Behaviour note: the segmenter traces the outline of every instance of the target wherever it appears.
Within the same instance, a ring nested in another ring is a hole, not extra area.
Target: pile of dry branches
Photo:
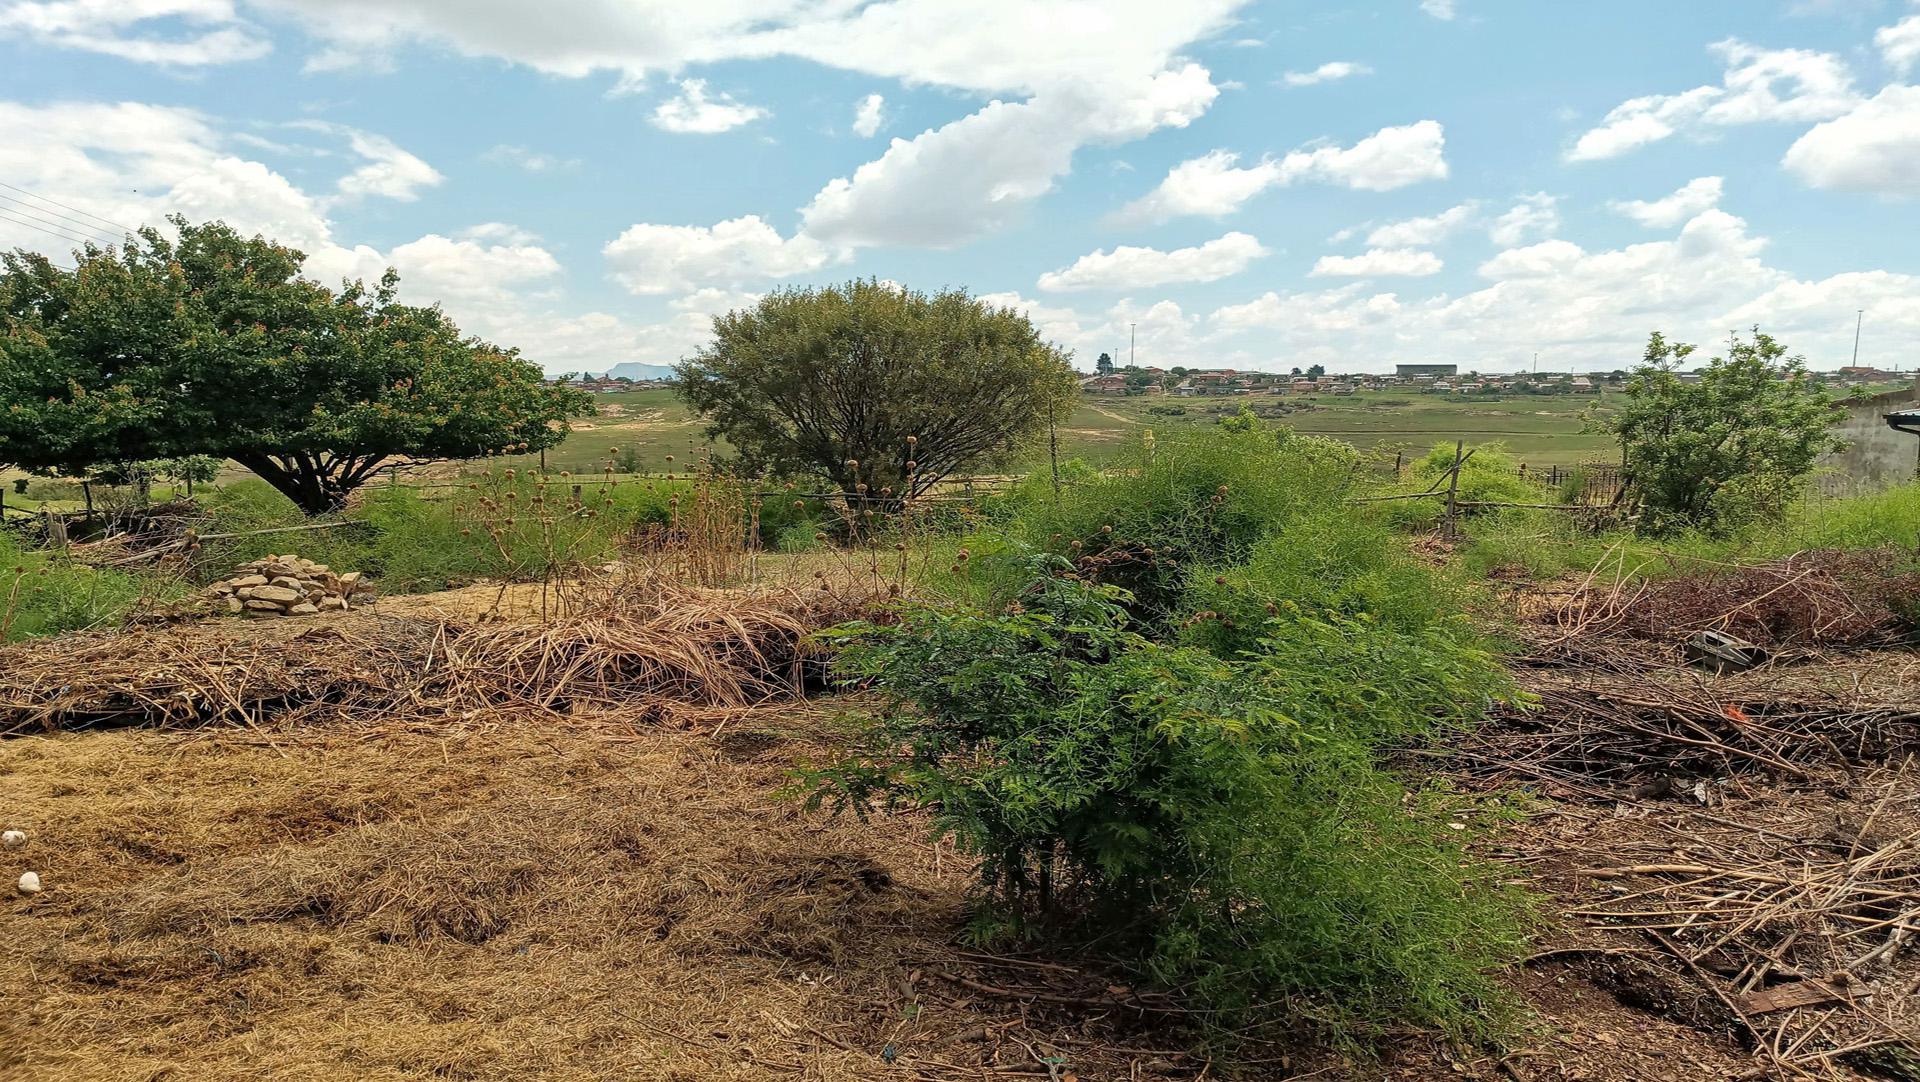
[[[1718,566],[1695,573],[1668,578],[1640,579],[1628,576],[1616,565],[1607,577],[1597,568],[1542,617],[1538,645],[1548,651],[1565,650],[1610,634],[1673,642],[1703,630],[1723,632],[1765,647],[1878,646],[1896,644],[1912,634],[1920,605],[1920,575],[1907,569],[1906,558],[1890,550],[1815,550],[1760,564]]]
[[[161,726],[301,724],[316,718],[367,720],[388,715],[432,657],[443,628],[409,620],[355,620],[284,636],[261,635],[256,625],[238,626],[223,621],[118,633],[87,634],[0,647],[0,737],[26,733],[130,725]]]
[[[1744,1030],[1756,1052],[1786,1077],[1832,1074],[1835,1063],[1881,1067],[1896,1077],[1913,1077],[1920,1065],[1920,888],[1920,795],[1912,769],[1881,771],[1851,794],[1864,814],[1796,816],[1793,809],[1764,825],[1759,806],[1735,811],[1745,822],[1703,814],[1683,831],[1646,831],[1604,842],[1606,864],[1572,872],[1613,888],[1613,896],[1569,910],[1569,915],[1597,929],[1641,934],[1718,1002],[1707,1007]]]
[[[541,622],[465,622],[441,616],[402,618],[356,613],[303,632],[215,621],[122,633],[73,636],[0,648],[0,735],[110,726],[295,725],[322,720],[406,725],[470,719],[489,710],[534,710],[546,713],[642,708],[668,701],[697,706],[739,707],[802,691],[820,663],[809,640],[814,632],[862,614],[875,599],[839,591],[718,592],[651,582],[642,589],[605,587]]]
[[[1679,779],[1713,778],[1751,771],[1802,778],[1818,763],[1864,763],[1920,748],[1920,707],[1836,702],[1802,702],[1771,698],[1722,698],[1705,685],[1642,682],[1539,689],[1536,709],[1505,709],[1488,724],[1463,738],[1449,753],[1463,775],[1488,782],[1543,783],[1549,793],[1615,800],[1637,790],[1672,788]]]

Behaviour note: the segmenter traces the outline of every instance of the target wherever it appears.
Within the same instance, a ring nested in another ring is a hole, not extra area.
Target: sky
[[[1603,5],[1510,0],[968,0],[50,0],[0,0],[0,247],[28,247],[66,262],[81,239],[104,243],[175,213],[262,233],[307,252],[307,273],[329,283],[398,268],[405,300],[440,303],[464,327],[559,372],[675,362],[706,342],[712,317],[773,290],[873,277],[928,291],[954,287],[1024,311],[1085,370],[1102,351],[1143,365],[1386,372],[1396,363],[1452,362],[1480,371],[1616,369],[1635,363],[1651,330],[1713,349],[1756,324],[1821,368],[1860,364],[1920,367],[1920,0],[1611,0]]]

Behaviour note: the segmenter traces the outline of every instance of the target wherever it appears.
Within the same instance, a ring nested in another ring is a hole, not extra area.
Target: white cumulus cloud
[[[641,295],[679,293],[712,286],[726,286],[809,273],[838,261],[845,255],[804,234],[786,238],[761,217],[750,215],[717,223],[710,227],[636,223],[604,247],[603,253],[615,279],[632,292]]]
[[[1721,85],[1700,86],[1677,94],[1634,97],[1611,110],[1596,127],[1582,134],[1565,156],[1572,162],[1614,158],[1681,132],[1701,132],[1716,127],[1767,122],[1805,122],[1832,118],[1848,111],[1859,100],[1848,65],[1833,54],[1797,49],[1767,50],[1731,38],[1710,47],[1726,64]]]
[[[910,139],[894,139],[884,154],[822,188],[803,212],[806,232],[829,242],[854,246],[893,245],[949,247],[1008,226],[1070,170],[1073,154],[1087,144],[1128,142],[1164,127],[1183,127],[1204,112],[1218,94],[1205,69],[1191,64],[1131,83],[1124,94],[1109,86],[1098,91],[1070,86],[1019,102],[992,101],[975,113]]]
[[[88,51],[135,62],[186,68],[255,60],[271,52],[271,44],[266,35],[240,18],[231,0],[19,0],[0,4],[0,38],[18,38],[55,47]],[[167,33],[174,26],[183,32]]]
[[[737,102],[732,96],[722,92],[709,95],[706,80],[689,78],[678,81],[679,95],[661,102],[654,110],[650,121],[657,127],[668,132],[691,134],[716,134],[725,132],[768,116],[766,109]]]
[[[1473,221],[1479,213],[1479,203],[1472,201],[1460,204],[1434,215],[1389,222],[1370,228],[1365,241],[1370,247],[1383,248],[1428,247],[1439,243]]]
[[[1443,262],[1432,252],[1423,250],[1375,248],[1354,256],[1329,255],[1321,257],[1310,272],[1312,277],[1362,277],[1395,276],[1421,277],[1438,273],[1443,267]]]
[[[1882,58],[1889,67],[1903,75],[1910,71],[1920,59],[1920,13],[1908,17],[1893,25],[1877,30],[1874,42],[1881,52]]]
[[[1544,193],[1535,193],[1523,197],[1512,207],[1493,221],[1489,228],[1489,236],[1496,244],[1508,247],[1523,244],[1533,238],[1550,236],[1559,229],[1558,198]]]
[[[1444,21],[1450,21],[1456,18],[1457,13],[1455,0],[1421,0],[1420,9],[1425,13],[1437,19]]]
[[[1643,225],[1659,228],[1672,228],[1719,204],[1723,194],[1724,182],[1720,176],[1695,178],[1671,194],[1656,200],[1615,200],[1608,204],[1611,209]]]
[[[1059,292],[1090,290],[1130,290],[1182,282],[1211,282],[1240,273],[1256,260],[1270,253],[1254,236],[1241,232],[1232,232],[1194,247],[1165,251],[1148,247],[1119,246],[1111,251],[1100,250],[1082,257],[1066,268],[1041,275],[1037,285],[1042,291]]]
[[[1364,64],[1346,61],[1330,61],[1308,71],[1289,71],[1282,74],[1282,82],[1289,87],[1304,87],[1372,73],[1372,69]]]
[[[1920,196],[1920,86],[1891,85],[1848,113],[1813,127],[1791,146],[1782,161],[1787,170],[1812,187],[1898,196]]]
[[[856,104],[853,121],[851,126],[854,133],[863,138],[870,138],[878,132],[884,120],[885,97],[878,93],[872,93],[867,95]]]
[[[1120,211],[1114,219],[1122,223],[1158,222],[1189,215],[1220,217],[1238,210],[1244,203],[1269,188],[1311,180],[1365,191],[1385,191],[1447,176],[1443,128],[1438,122],[1427,120],[1404,126],[1383,128],[1349,147],[1321,145],[1297,149],[1278,159],[1267,158],[1247,167],[1239,166],[1239,154],[1221,149],[1175,165],[1155,190]]]

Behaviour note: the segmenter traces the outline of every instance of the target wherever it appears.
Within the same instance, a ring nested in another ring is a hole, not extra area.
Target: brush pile
[[[1898,644],[1910,638],[1920,624],[1920,577],[1909,554],[1884,550],[1815,550],[1760,564],[1722,566],[1671,578],[1601,581],[1598,571],[1543,615],[1544,647],[1563,648],[1609,635],[1676,643],[1699,631],[1719,631],[1767,648],[1874,647]]]
[[[507,705],[560,714],[682,702],[719,707],[745,707],[798,692],[824,675],[825,658],[809,640],[816,631],[856,618],[871,609],[873,599],[830,592],[788,591],[759,595],[709,591],[659,581],[635,593],[607,595],[573,613],[537,626],[494,624],[466,630],[448,639],[423,692],[460,710]]]
[[[209,586],[200,597],[185,606],[190,611],[211,612],[220,611],[252,618],[278,618],[315,615],[321,612],[343,611],[349,608],[352,598],[368,591],[359,572],[336,573],[329,566],[293,555],[273,555],[241,566],[233,576]]]
[[[1461,738],[1450,754],[1462,774],[1486,784],[1538,784],[1550,795],[1606,800],[1623,799],[1633,795],[1691,789],[1698,782],[1749,772],[1805,779],[1818,764],[1873,763],[1920,750],[1920,705],[1802,701],[1765,697],[1727,697],[1696,683],[1639,681],[1537,689],[1538,706],[1527,711],[1504,707],[1490,723]]]
[[[205,621],[122,633],[80,635],[0,647],[0,735],[118,726],[297,725],[325,722],[395,726],[462,724],[494,710],[562,715],[598,710],[667,713],[670,706],[739,707],[802,693],[824,662],[809,641],[814,632],[866,612],[874,599],[827,591],[726,592],[653,584],[642,592],[603,593],[543,622],[465,622],[438,616],[399,618],[359,611],[302,631],[294,620],[268,629]]]
[[[1552,953],[1590,957],[1620,994],[1707,1028],[1734,1032],[1780,1078],[1920,1077],[1920,774],[1910,764],[1857,774],[1847,783],[1826,775],[1815,789],[1801,783],[1714,792],[1709,807],[1692,800],[1642,805],[1631,815],[1597,809],[1562,820],[1555,840],[1529,842],[1530,856],[1569,907],[1582,946]]]

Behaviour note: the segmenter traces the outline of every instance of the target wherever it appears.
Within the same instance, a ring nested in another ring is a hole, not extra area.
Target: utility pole
[[[1857,310],[1856,329],[1856,336],[1853,351],[1853,359],[1852,363],[1854,367],[1858,367],[1859,355],[1859,349],[1861,333],[1861,327],[1863,322],[1864,310]]]
[[[1136,331],[1137,324],[1130,322],[1130,334],[1129,367],[1137,367]]]

